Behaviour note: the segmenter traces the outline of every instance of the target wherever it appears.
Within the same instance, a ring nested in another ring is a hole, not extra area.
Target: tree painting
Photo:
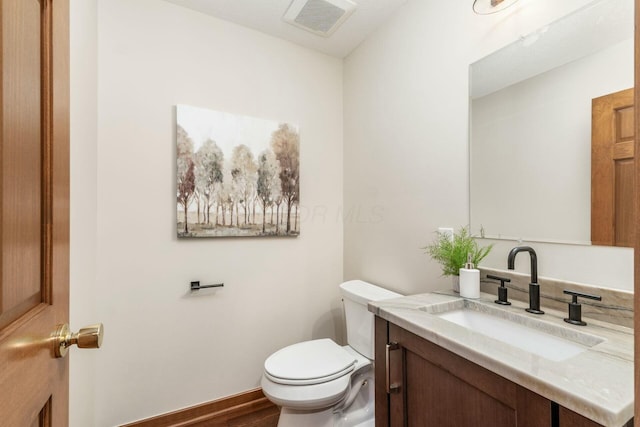
[[[177,233],[179,237],[291,236],[296,236],[300,234],[299,208],[300,194],[299,158],[300,142],[297,126],[285,123],[235,115],[183,105],[178,105],[177,110]]]
[[[177,135],[177,197],[178,209],[182,208],[186,218],[187,215],[189,205],[190,206],[195,189],[195,180],[193,156],[193,143],[184,130],[178,126]],[[188,222],[184,221],[183,225],[185,234],[189,233],[188,226]]]

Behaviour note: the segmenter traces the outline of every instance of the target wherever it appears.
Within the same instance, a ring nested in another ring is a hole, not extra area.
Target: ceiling
[[[164,0],[166,1],[269,34],[335,57],[344,58],[393,14],[407,0],[351,0],[357,4],[355,12],[329,37],[325,38],[311,33],[285,22],[282,18],[292,0]]]
[[[632,39],[634,34],[634,0],[603,0],[588,5],[520,39],[473,64],[471,68],[471,98],[478,98],[604,49],[622,41]]]

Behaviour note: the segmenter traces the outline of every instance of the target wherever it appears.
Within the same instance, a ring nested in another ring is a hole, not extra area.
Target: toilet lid
[[[284,348],[271,355],[265,362],[265,375],[273,381],[281,384],[304,385],[316,384],[333,380],[349,373],[354,369],[356,358],[330,339],[320,339],[295,344]]]

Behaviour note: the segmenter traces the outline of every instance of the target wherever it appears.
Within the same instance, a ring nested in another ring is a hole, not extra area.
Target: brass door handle
[[[100,348],[102,344],[104,329],[102,324],[98,323],[81,329],[76,333],[71,332],[68,324],[63,324],[58,326],[54,334],[54,353],[56,358],[65,357],[70,346],[75,344],[80,348]]]

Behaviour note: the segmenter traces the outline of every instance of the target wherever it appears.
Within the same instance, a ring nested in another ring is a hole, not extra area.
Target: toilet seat
[[[345,375],[332,381],[311,385],[303,385],[297,386],[280,384],[272,381],[263,375],[261,385],[264,394],[275,404],[293,409],[300,410],[316,409],[329,407],[334,405],[341,401],[348,391],[351,379],[351,375]]]
[[[275,353],[265,361],[265,371],[262,377],[261,384],[264,394],[272,401],[278,405],[298,410],[313,410],[333,406],[342,400],[349,391],[353,372],[363,370],[371,366],[371,361],[358,353],[349,346],[342,347],[331,340],[315,340],[296,344],[290,346]],[[335,366],[340,366],[340,360],[347,360],[347,366],[337,371],[324,376],[316,374],[324,369],[318,367],[314,368],[292,365],[311,365],[317,359],[333,359],[334,365],[328,364],[329,370],[336,371]],[[308,376],[310,372],[317,378],[282,378],[281,376],[293,377],[295,373],[300,377]],[[306,355],[311,359],[292,360],[297,355],[301,357]],[[283,350],[293,347],[282,356],[274,357]],[[309,351],[321,349],[327,352],[309,354]],[[277,362],[290,363],[287,368]],[[318,341],[329,341],[324,343],[315,343]],[[273,356],[274,360],[266,364]],[[271,372],[267,373],[267,365]],[[276,382],[270,378],[275,376]]]
[[[265,376],[272,381],[279,384],[300,386],[305,385],[315,385],[331,381],[349,374],[354,370],[357,358],[352,354],[329,339],[320,339],[295,344],[284,348],[271,355],[265,362]]]

